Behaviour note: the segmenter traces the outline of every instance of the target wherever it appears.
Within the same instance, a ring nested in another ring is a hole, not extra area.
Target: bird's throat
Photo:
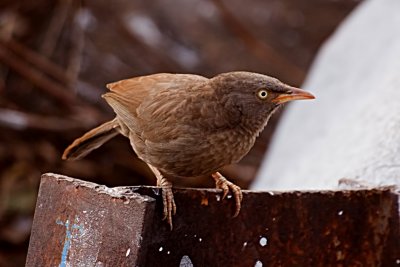
[[[269,120],[272,115],[278,108],[278,106],[272,110],[267,113],[262,117],[242,117],[242,121],[241,125],[242,127],[242,131],[249,135],[256,137],[258,137],[260,133],[261,133],[268,123]]]

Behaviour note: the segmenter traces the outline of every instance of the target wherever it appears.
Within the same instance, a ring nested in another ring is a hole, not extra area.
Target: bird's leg
[[[172,219],[172,215],[176,215],[176,205],[174,199],[172,188],[172,183],[165,178],[158,169],[153,166],[149,164],[148,165],[157,178],[157,186],[161,187],[162,188],[163,210],[163,216],[164,214],[163,220],[167,219],[167,221],[170,226],[171,230],[173,229]]]
[[[239,214],[241,207],[241,203],[243,196],[240,187],[227,180],[227,179],[218,172],[216,172],[212,174],[212,176],[216,183],[216,188],[224,190],[223,191],[223,199],[228,195],[229,189],[231,190],[233,194],[235,199],[236,207],[235,213],[233,217],[235,217]]]

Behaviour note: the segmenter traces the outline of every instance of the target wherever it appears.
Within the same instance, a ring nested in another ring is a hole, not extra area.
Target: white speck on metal
[[[255,264],[254,267],[262,267],[263,265],[263,263],[262,262],[258,260]]]
[[[267,245],[267,240],[268,242],[267,238],[263,237],[261,237],[259,241],[260,245],[263,247]]]
[[[192,267],[194,266],[190,258],[188,257],[190,256],[184,255],[181,259],[179,266],[180,267]]]

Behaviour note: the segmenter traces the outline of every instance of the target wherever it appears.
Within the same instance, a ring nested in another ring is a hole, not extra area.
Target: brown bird
[[[210,174],[216,182],[216,187],[223,190],[223,198],[227,195],[230,189],[235,197],[236,207],[235,217],[239,214],[242,198],[241,189],[225,178],[218,172],[223,166],[237,162],[246,155],[254,144],[256,138],[266,125],[272,113],[283,103],[294,100],[305,99],[314,99],[313,95],[303,90],[289,86],[272,77],[250,72],[230,72],[221,74],[209,79],[198,75],[162,73],[123,80],[106,85],[111,91],[102,95],[117,115],[114,119],[95,128],[74,141],[64,152],[62,158],[74,160],[83,157],[118,134],[122,134],[130,139],[130,143],[137,156],[147,164],[157,178],[157,185],[162,187],[164,215],[172,229],[172,214],[176,214],[176,207],[173,196],[171,179],[196,177]]]

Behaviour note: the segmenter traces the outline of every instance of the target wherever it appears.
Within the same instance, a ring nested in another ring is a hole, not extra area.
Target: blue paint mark
[[[75,229],[78,230],[81,235],[83,234],[83,228],[82,226],[75,223],[72,224],[71,229],[69,219],[66,220],[65,223],[58,219],[57,218],[56,223],[56,224],[60,225],[65,226],[66,230],[65,238],[64,240],[64,244],[61,256],[61,261],[59,265],[59,267],[66,267],[68,253],[71,245],[71,241],[72,235],[71,231]],[[75,222],[77,221],[77,217],[75,217]]]
[[[69,249],[70,247],[71,237],[71,233],[69,229],[69,220],[66,220],[65,225],[66,229],[66,233],[63,250],[62,251],[61,264],[60,262],[59,267],[66,267],[66,263]]]

